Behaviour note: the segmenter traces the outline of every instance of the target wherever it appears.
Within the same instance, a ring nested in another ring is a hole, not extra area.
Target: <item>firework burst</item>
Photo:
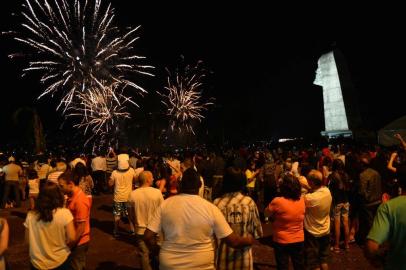
[[[35,71],[41,74],[40,82],[45,85],[45,89],[38,98],[48,95],[60,95],[60,101],[57,108],[62,109],[62,113],[68,116],[76,116],[83,112],[81,122],[75,126],[84,128],[86,133],[90,128],[96,135],[108,132],[113,121],[130,116],[125,109],[125,104],[130,103],[135,104],[130,97],[125,96],[123,91],[127,86],[134,88],[136,93],[143,95],[147,91],[133,80],[135,74],[151,75],[152,66],[139,64],[145,57],[136,55],[134,51],[134,44],[138,38],[136,34],[139,27],[129,28],[124,32],[114,26],[114,10],[111,5],[103,6],[101,0],[25,0],[22,13],[24,20],[21,32],[9,32],[15,40],[29,47],[33,53],[23,55],[30,60],[22,75]],[[19,53],[10,55],[11,58],[22,55]]]
[[[111,85],[113,86],[96,89],[78,94],[79,103],[74,106],[71,106],[67,115],[71,117],[78,117],[81,119],[80,123],[75,124],[74,127],[85,129],[84,130],[85,135],[90,132],[91,136],[86,143],[95,138],[104,138],[110,134],[115,134],[118,127],[118,122],[123,119],[130,118],[130,114],[126,110],[127,103],[135,104],[131,99],[121,94],[123,90],[119,91],[116,89],[117,85]]]
[[[168,74],[167,81],[167,85],[164,91],[158,92],[162,99],[161,102],[166,106],[166,114],[169,116],[170,130],[180,132],[183,130],[194,134],[193,126],[193,122],[199,121],[200,122],[204,117],[202,113],[208,109],[208,106],[213,104],[212,98],[208,101],[204,101],[202,96],[203,86],[203,82],[207,72],[202,66],[202,62],[200,61],[194,66],[187,65],[186,67],[178,69],[176,72],[172,73],[167,69]]]
[[[31,60],[28,67],[24,69],[23,77],[27,72],[36,71],[42,72],[41,82],[47,87],[39,97],[49,94],[53,95],[60,90],[63,94],[58,108],[63,107],[64,112],[68,109],[78,92],[83,92],[96,88],[102,88],[106,85],[117,84],[121,86],[128,85],[136,89],[141,93],[146,93],[146,90],[133,81],[131,77],[134,73],[152,75],[149,71],[154,67],[138,64],[137,60],[145,58],[134,54],[133,44],[138,38],[135,34],[140,26],[122,33],[118,28],[113,26],[114,10],[110,4],[102,11],[101,0],[93,0],[94,5],[90,5],[88,0],[55,0],[51,2],[44,0],[27,0],[22,15],[26,21],[22,24],[23,31],[16,33],[14,39],[34,49],[35,53],[27,55]]]

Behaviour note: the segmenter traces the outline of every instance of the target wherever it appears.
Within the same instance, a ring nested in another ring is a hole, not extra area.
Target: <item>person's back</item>
[[[273,246],[278,270],[279,269],[289,269],[289,258],[291,259],[294,269],[303,269],[304,265],[303,255],[304,247],[304,236],[303,223],[305,212],[305,206],[304,199],[301,195],[301,187],[298,178],[290,174],[286,174],[283,178],[279,185],[280,193],[280,197],[275,197],[265,210],[265,215],[269,215],[272,224],[273,238]]]
[[[23,172],[21,167],[18,165],[14,163],[11,163],[3,167],[3,171],[5,174],[5,181],[18,181]]]
[[[259,213],[256,205],[254,201],[248,196],[243,195],[239,192],[225,194],[221,197],[216,199],[213,203],[215,205],[220,209],[223,214],[233,230],[233,231],[242,236],[250,233],[256,238],[262,237],[262,229],[261,224],[259,218]]]
[[[329,185],[332,195],[334,199],[334,205],[336,205],[342,203],[347,203],[349,200],[349,175],[344,172],[333,171],[329,178]]]
[[[326,234],[329,232],[330,224],[330,219],[329,215],[332,199],[331,194],[327,187],[322,186],[317,190],[311,193],[305,194],[305,200],[306,208],[304,224],[306,230],[315,236],[321,236]]]
[[[197,195],[201,183],[199,175],[192,167],[184,171],[180,188],[181,194],[172,197],[163,202],[154,215],[152,219],[148,222],[148,226],[144,234],[144,238],[147,243],[155,249],[152,241],[156,236],[157,233],[162,232],[164,237],[159,253],[160,269],[172,270],[185,269],[190,269],[211,270],[215,269],[214,262],[214,235],[219,239],[224,239],[231,246],[235,248],[243,248],[252,245],[253,240],[252,236],[242,237],[233,232],[223,215],[217,207]]]
[[[132,190],[132,184],[134,180],[135,176],[135,172],[133,168],[128,168],[128,170],[123,171],[117,170],[113,171],[113,172],[110,178],[114,180],[114,201],[117,202],[124,202],[128,201],[129,196]]]
[[[161,191],[158,189],[151,187],[153,180],[153,174],[149,171],[143,171],[139,176],[141,187],[131,192],[129,199],[130,207],[129,215],[130,221],[130,226],[135,235],[140,257],[141,261],[142,270],[151,270],[150,256],[150,252],[144,241],[143,236],[147,227],[148,222],[152,217],[155,212],[164,200]]]
[[[214,201],[214,205],[218,207],[225,217],[230,226],[234,232],[241,236],[245,236],[249,234],[253,235],[255,239],[262,237],[262,228],[257,207],[252,198],[243,195],[239,192],[232,193],[228,193],[219,198]],[[218,269],[253,269],[253,263],[252,248],[243,250],[228,247],[224,241],[220,241],[218,249],[217,260],[216,264]],[[236,258],[235,260],[231,260],[228,258]]]
[[[130,202],[134,203],[135,219],[135,224],[136,229],[135,233],[139,235],[143,234],[148,223],[148,221],[153,215],[156,210],[160,205],[163,201],[163,196],[159,189],[151,187],[141,187],[131,192],[130,198]]]
[[[360,175],[360,193],[365,203],[368,204],[380,201],[382,193],[381,180],[379,173],[375,170],[371,168],[366,168]]]
[[[274,215],[272,218],[273,238],[275,242],[282,243],[291,243],[303,241],[303,223],[305,210],[305,206],[303,197],[296,201],[282,197],[276,197],[270,204],[269,208],[273,209]]]
[[[255,238],[259,238],[263,236],[262,228],[258,210],[254,200],[248,196],[243,195],[241,192],[244,188],[246,184],[246,179],[244,174],[241,170],[231,167],[226,170],[223,178],[222,189],[224,195],[214,201],[214,205],[218,207],[224,216],[230,226],[237,235],[242,236],[252,235]],[[253,269],[253,257],[251,248],[247,248],[243,250],[230,248],[224,240],[220,240],[217,252],[216,265],[218,269]]]
[[[14,206],[19,207],[20,207],[21,202],[20,201],[20,195],[19,178],[23,176],[23,173],[22,168],[14,163],[15,161],[14,157],[9,157],[9,161],[10,163],[2,168],[2,170],[5,174],[4,179],[5,179],[3,193],[2,203],[2,207],[8,207],[8,203],[10,200],[10,193],[13,193],[16,205]],[[12,208],[13,204],[11,201],[11,206]]]
[[[233,232],[225,220],[218,208],[209,202],[197,195],[188,194],[182,193],[182,194],[171,197],[163,202],[148,225],[148,229],[154,232],[162,231],[164,238],[160,251],[159,259],[160,263],[160,269],[201,269],[214,270],[214,256],[213,235],[220,239],[225,237]]]
[[[328,261],[330,246],[330,209],[332,201],[332,197],[328,188],[322,185],[323,183],[323,176],[321,172],[316,170],[311,170],[307,177],[309,184],[313,192],[305,195],[305,206],[306,206],[304,223],[305,231],[305,247],[306,267],[310,269],[328,269]]]
[[[375,259],[375,257],[380,257],[383,252],[379,251],[379,246],[386,242],[390,243],[385,261],[385,269],[403,269],[406,265],[406,203],[406,166],[404,165],[399,168],[397,174],[397,178],[402,191],[401,195],[380,205],[375,216],[372,227],[367,237],[367,254],[369,259]],[[381,261],[381,258],[377,258]]]
[[[389,250],[386,262],[385,269],[400,269],[399,267],[406,267],[406,200],[406,195],[403,195],[390,200],[379,207],[373,226],[367,237],[381,244],[387,240],[389,243]]]
[[[108,156],[110,157],[106,157],[106,172],[108,173],[112,173],[112,172],[117,166],[118,162],[116,156],[112,157]]]
[[[107,168],[106,158],[102,156],[98,156],[92,159],[91,163],[91,167],[93,172],[98,171],[103,171],[105,172]]]
[[[70,253],[70,250],[66,243],[66,233],[65,226],[74,219],[68,209],[64,208],[57,208],[53,215],[53,220],[49,222],[38,221],[38,214],[33,211],[28,212],[24,226],[29,230],[29,246],[31,261],[34,266],[39,269],[49,269],[58,267],[60,263],[66,260]]]
[[[68,258],[71,252],[68,245],[73,243],[75,235],[75,231],[73,223],[73,217],[70,211],[63,207],[64,201],[64,197],[61,190],[57,184],[48,181],[44,186],[39,195],[35,209],[35,211],[28,212],[24,225],[26,229],[26,234],[29,245],[30,258],[32,269],[66,269],[69,263]]]
[[[364,245],[367,238],[368,233],[372,226],[374,217],[379,206],[381,202],[382,191],[381,180],[379,173],[370,167],[370,162],[369,155],[364,155],[361,160],[363,167],[363,171],[360,173],[359,190],[358,192],[360,197],[359,212],[359,227],[357,235],[355,236],[358,244],[360,245]]]
[[[116,169],[118,164],[118,160],[116,154],[115,154],[113,149],[110,149],[109,152],[106,157],[106,171],[109,175],[110,174]]]
[[[213,251],[212,240],[213,231],[212,224],[213,216],[217,213],[213,211],[214,205],[197,195],[185,194],[181,194],[169,198],[163,202],[161,206],[162,224],[162,229],[165,239],[162,245],[162,251],[180,252],[203,251]]]

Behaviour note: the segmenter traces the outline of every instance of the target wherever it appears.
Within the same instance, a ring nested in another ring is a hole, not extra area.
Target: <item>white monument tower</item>
[[[323,90],[324,113],[325,125],[325,131],[322,131],[321,134],[330,138],[340,136],[348,137],[352,135],[347,119],[348,113],[345,106],[339,75],[334,55],[334,50],[321,56],[318,61],[318,68],[316,72],[316,77],[313,84],[322,86]]]

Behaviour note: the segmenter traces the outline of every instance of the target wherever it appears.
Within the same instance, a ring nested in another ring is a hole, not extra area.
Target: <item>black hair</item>
[[[58,180],[60,179],[64,180],[67,184],[74,183],[75,186],[78,186],[79,184],[80,178],[76,177],[72,171],[65,171],[65,172],[61,174],[58,178]]]
[[[345,167],[344,162],[340,159],[334,159],[332,165],[332,171],[344,171]]]
[[[201,186],[200,175],[192,168],[188,168],[188,169],[184,171],[182,175],[182,179],[180,183],[180,192],[182,193],[197,194],[198,191]]]
[[[300,199],[301,195],[301,188],[300,183],[297,177],[296,177],[291,174],[285,174],[282,181],[279,186],[280,190],[280,195],[285,198],[288,199],[295,200],[295,201]]]
[[[74,175],[80,179],[83,177],[87,177],[85,176],[89,175],[88,171],[86,167],[83,163],[79,162],[75,165],[75,168],[73,170]]]
[[[37,179],[38,177],[37,171],[32,168],[28,169],[27,173],[28,179]]]
[[[222,194],[230,193],[233,192],[244,191],[247,180],[245,175],[240,169],[232,167],[229,167],[225,172],[223,177],[222,190]]]

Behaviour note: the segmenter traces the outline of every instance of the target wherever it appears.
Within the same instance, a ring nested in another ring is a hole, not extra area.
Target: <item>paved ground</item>
[[[127,270],[140,268],[137,252],[133,239],[125,233],[127,225],[124,225],[122,234],[119,239],[114,239],[112,236],[113,225],[112,221],[111,206],[112,199],[110,195],[95,196],[93,201],[91,225],[92,226],[91,237],[91,242],[87,258],[87,269],[94,269],[98,270],[107,269]],[[22,224],[25,218],[26,211],[23,207],[22,209],[11,209],[1,210],[1,216],[7,217],[10,225],[10,242],[7,257],[12,270],[28,269],[29,262],[28,247],[24,243],[24,228]],[[363,256],[361,249],[357,245],[352,245],[349,251],[331,255],[330,269],[371,269]],[[270,238],[270,224],[264,224],[264,231],[265,237],[256,243],[253,248],[255,264],[256,269],[275,269],[276,267],[272,248],[268,245]]]

